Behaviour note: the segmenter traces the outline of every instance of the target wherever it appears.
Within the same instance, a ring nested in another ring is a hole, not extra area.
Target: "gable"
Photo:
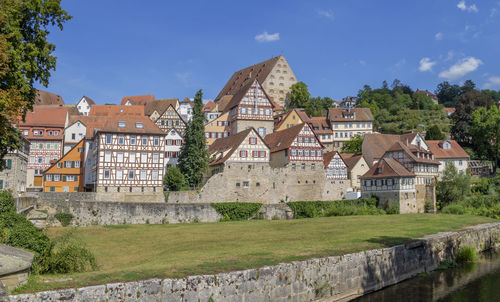
[[[166,138],[169,139],[181,139],[183,138],[178,131],[174,128],[170,129],[167,133],[167,134]]]
[[[306,143],[300,142],[297,141],[297,137],[308,137],[309,141],[307,142],[308,146],[319,147],[323,147],[316,135],[307,123],[304,123],[302,128],[295,139],[293,141],[291,145],[295,147],[301,146],[303,146],[301,145]],[[313,142],[310,141],[311,138],[313,138]]]
[[[419,147],[424,149],[427,151],[431,150],[430,149],[428,145],[425,141],[420,134],[421,133],[417,133],[411,143],[412,144]]]
[[[269,149],[265,143],[254,129],[252,129],[239,145],[229,158],[228,160],[235,161],[241,160],[240,155],[240,151],[244,150],[248,152],[247,158],[252,158],[251,152],[257,150],[262,151],[266,151],[266,158],[270,157],[269,156]],[[256,144],[250,144],[250,140],[256,140]]]

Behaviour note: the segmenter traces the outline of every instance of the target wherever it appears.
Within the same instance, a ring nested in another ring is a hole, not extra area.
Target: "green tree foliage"
[[[355,136],[351,137],[349,141],[346,141],[342,147],[341,152],[344,153],[349,153],[360,154],[362,153],[362,149],[363,137],[360,135],[353,135]]]
[[[470,133],[472,137],[472,141],[475,154],[483,158],[493,161],[495,165],[495,169],[497,168],[500,156],[500,114],[499,110],[496,106],[492,106],[488,109],[483,107],[474,111],[471,116],[471,124]]]
[[[218,213],[223,217],[221,221],[228,221],[247,220],[255,217],[263,205],[261,203],[231,202],[224,202],[222,203],[212,203],[211,205],[216,211]]]
[[[296,83],[291,86],[291,90],[289,98],[289,103],[288,107],[291,108],[305,108],[311,96],[308,90],[308,86],[303,82],[299,82],[297,83]]]
[[[452,203],[458,202],[470,194],[470,190],[471,178],[468,172],[466,173],[458,173],[456,167],[451,163],[447,163],[443,176],[441,181],[438,181],[436,188],[436,194],[438,207],[442,208]]]
[[[493,98],[496,102],[500,101],[500,91],[498,91],[486,89],[487,90],[481,90],[482,93],[488,95]]]
[[[412,97],[411,109],[430,110],[434,110],[438,108],[434,103],[433,99],[424,92],[418,91],[420,92],[415,92]]]
[[[180,169],[174,166],[172,166],[168,168],[166,173],[164,177],[164,185],[171,191],[178,191],[182,189],[185,184],[185,181],[184,176],[181,172]]]
[[[437,95],[439,103],[444,105],[446,107],[455,107],[455,104],[460,96],[461,92],[461,90],[460,86],[455,84],[453,85],[446,81],[439,84],[438,85],[436,90],[435,93]]]
[[[328,108],[332,107],[333,105],[333,101],[331,98],[327,97],[314,97],[309,99],[305,106],[305,113],[310,116],[324,116],[328,110]]]
[[[55,45],[48,42],[47,37],[52,27],[57,27],[62,31],[64,22],[68,21],[71,17],[67,12],[61,9],[59,0],[28,0],[24,1],[14,0],[1,0],[0,5],[0,134],[0,170],[5,167],[2,159],[10,148],[19,148],[19,134],[12,125],[19,116],[24,116],[32,107],[35,95],[34,83],[39,83],[47,87],[51,70],[55,69],[57,59],[52,54],[55,49]]]
[[[445,136],[437,125],[432,125],[427,131],[425,135],[425,139],[428,140],[442,140],[446,137]]]
[[[184,138],[185,143],[181,147],[178,165],[181,172],[184,176],[187,184],[193,188],[197,188],[201,183],[203,179],[203,173],[208,169],[209,155],[206,147],[206,143],[204,131],[204,115],[202,111],[203,104],[202,99],[202,90],[198,90],[194,99],[195,106],[194,107],[193,119],[188,123]]]
[[[493,99],[489,96],[482,93],[476,90],[471,90],[461,95],[456,104],[456,110],[452,117],[454,124],[451,130],[451,135],[461,146],[472,146],[472,139],[470,131],[471,121],[471,115],[473,111],[484,106],[486,108],[492,106],[494,103]]]

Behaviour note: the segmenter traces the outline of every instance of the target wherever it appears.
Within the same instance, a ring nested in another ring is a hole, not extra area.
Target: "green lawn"
[[[248,268],[253,268],[296,260],[342,254],[393,245],[406,242],[414,238],[443,231],[458,230],[465,226],[496,221],[485,217],[461,215],[423,214],[404,215],[355,216],[275,221],[258,220],[254,221],[163,225],[129,225],[82,227],[73,229],[74,235],[85,242],[94,253],[100,266],[98,271],[76,274],[35,276],[21,292],[27,292],[66,287],[76,287],[118,281],[127,281],[157,277],[180,277],[197,274],[208,274]],[[71,228],[51,228],[47,230],[48,237],[58,237]],[[69,277],[74,280],[62,282],[43,282]]]

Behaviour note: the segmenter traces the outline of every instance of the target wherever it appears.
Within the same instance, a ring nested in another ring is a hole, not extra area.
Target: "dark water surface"
[[[419,276],[407,281],[394,285],[373,293],[366,295],[354,300],[358,302],[393,301],[401,301],[405,302],[422,301],[456,302],[469,301],[500,302],[500,249],[495,252],[489,252],[482,254],[479,260],[475,263],[467,264],[457,268],[440,271],[435,271],[424,276]]]

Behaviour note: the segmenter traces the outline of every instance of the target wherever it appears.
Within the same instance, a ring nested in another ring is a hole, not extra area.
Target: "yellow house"
[[[281,131],[299,124],[305,123],[309,123],[309,119],[306,113],[300,110],[295,109],[291,109],[293,110],[276,117],[274,131]]]
[[[363,156],[361,154],[344,153],[340,154],[340,155],[344,161],[347,167],[348,178],[350,181],[350,185],[354,192],[359,192],[361,189],[361,176],[368,172],[369,167]]]
[[[226,112],[215,119],[205,124],[205,131],[206,143],[209,147],[216,139],[225,137],[229,136],[231,130],[229,121],[228,116],[229,112]]]
[[[43,172],[43,192],[82,192],[84,180],[83,178],[84,166],[84,138],[70,150],[65,155]]]

